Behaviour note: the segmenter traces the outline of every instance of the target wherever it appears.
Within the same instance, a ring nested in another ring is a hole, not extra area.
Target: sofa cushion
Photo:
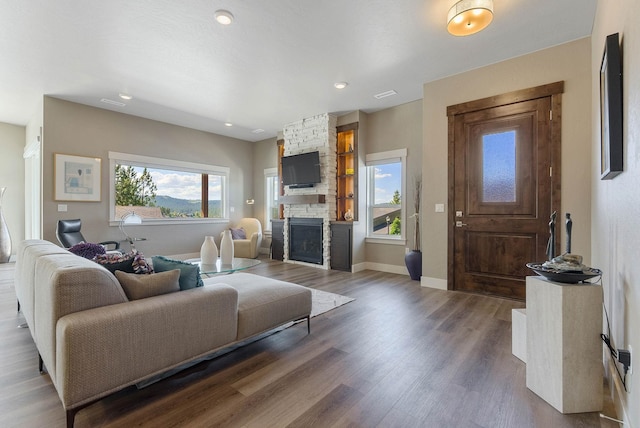
[[[133,263],[137,251],[132,251],[126,254],[110,253],[104,254],[96,256],[93,260],[97,263],[103,266],[107,269],[113,273],[117,270],[130,273],[135,273]]]
[[[233,240],[242,239],[246,239],[246,233],[244,229],[245,228],[239,227],[241,228],[230,228],[231,233],[232,237]]]
[[[153,268],[147,261],[142,253],[138,252],[134,257],[132,267],[133,265],[134,273],[139,274],[150,274],[154,272]]]
[[[133,274],[120,271],[116,271],[115,275],[130,301],[154,296],[164,294],[180,291],[179,281],[180,273],[180,269],[176,269],[159,273],[144,275]]]
[[[179,269],[180,273],[179,285],[181,290],[185,290],[203,286],[202,280],[200,277],[200,270],[199,266],[194,264],[161,256],[153,256],[152,259],[153,268],[155,272],[162,272],[170,270]]]
[[[277,327],[287,322],[304,318],[310,315],[312,302],[312,294],[310,288],[291,283],[247,273],[235,273],[226,276],[222,279],[216,277],[207,279],[207,287],[215,287],[217,283],[223,283],[232,287],[238,291],[238,332],[237,341],[248,337]]]
[[[74,254],[91,260],[98,255],[102,255],[106,253],[105,248],[101,245],[92,243],[83,242],[76,244],[69,248],[68,251]]]

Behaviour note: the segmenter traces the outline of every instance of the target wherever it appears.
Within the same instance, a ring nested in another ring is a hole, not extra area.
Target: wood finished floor
[[[525,387],[525,365],[511,354],[511,309],[524,306],[518,302],[477,295],[422,288],[405,276],[369,271],[354,274],[323,270],[262,259],[262,264],[249,272],[357,298],[353,302],[312,319],[312,331],[308,336],[304,322],[212,361],[202,363],[142,390],[131,387],[104,399],[77,413],[76,427],[497,427],[617,427],[615,423],[600,418],[597,412],[564,416]],[[38,373],[36,350],[28,330],[15,327],[25,319],[16,312],[12,264],[0,265],[0,427],[65,427],[65,413],[49,377]]]

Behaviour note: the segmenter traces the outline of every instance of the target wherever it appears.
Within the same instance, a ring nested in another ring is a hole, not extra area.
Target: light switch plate
[[[435,212],[437,212],[441,213],[445,212],[445,205],[443,204],[437,203],[439,204],[435,204]]]
[[[67,205],[65,204],[58,204],[57,212],[67,212]]]

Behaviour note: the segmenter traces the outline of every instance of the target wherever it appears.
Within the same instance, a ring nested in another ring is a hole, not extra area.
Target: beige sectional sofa
[[[309,319],[311,310],[311,290],[298,285],[246,273],[207,278],[203,287],[129,301],[115,276],[101,265],[75,255],[47,241],[28,240],[19,243],[16,266],[16,295],[41,359],[40,369],[46,368],[67,413],[67,427],[73,426],[75,414],[83,408],[112,393],[204,357],[220,349],[293,321]]]

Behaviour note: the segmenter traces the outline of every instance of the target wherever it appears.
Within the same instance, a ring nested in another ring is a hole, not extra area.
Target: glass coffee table
[[[230,274],[234,272],[250,268],[260,264],[260,260],[244,258],[233,258],[232,264],[222,264],[220,258],[218,258],[215,264],[203,264],[199,258],[185,260],[185,261],[199,266],[201,275],[206,275],[208,276],[220,274]]]

